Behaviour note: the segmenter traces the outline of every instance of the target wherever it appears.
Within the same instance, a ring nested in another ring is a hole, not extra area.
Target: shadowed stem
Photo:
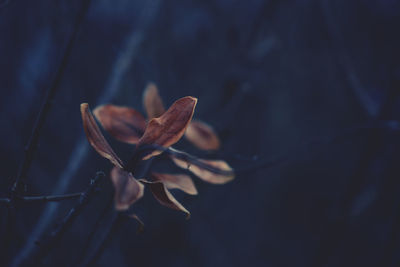
[[[277,156],[271,158],[269,157],[255,157],[255,159],[251,159],[237,158],[240,160],[245,160],[249,162],[245,165],[239,168],[235,168],[235,173],[241,173],[248,172],[270,167],[276,167],[288,162],[298,159],[299,155],[304,155],[309,151],[311,147],[316,147],[319,149],[325,149],[324,145],[329,145],[334,144],[339,141],[343,141],[347,138],[354,138],[357,134],[364,133],[370,134],[377,131],[384,132],[400,132],[400,124],[396,121],[387,120],[385,121],[375,122],[364,124],[354,127],[349,128],[339,132],[331,136],[327,137],[318,138],[306,143],[290,152]]]
[[[189,167],[191,165],[195,165],[203,169],[209,171],[216,174],[229,176],[234,174],[234,172],[220,169],[209,164],[194,156],[182,151],[175,149],[171,147],[165,147],[154,144],[149,145],[142,145],[139,149],[138,153],[135,153],[131,161],[135,163],[140,162],[141,158],[154,151],[161,151],[168,155],[180,160],[187,162]],[[126,170],[130,171],[129,164]]]
[[[32,162],[34,154],[37,148],[40,134],[48,114],[51,108],[52,103],[60,84],[75,42],[77,35],[79,29],[86,16],[91,0],[83,0],[82,9],[78,15],[73,29],[74,29],[67,45],[62,59],[54,80],[52,84],[48,89],[43,103],[38,114],[35,124],[27,144],[24,149],[24,156],[19,168],[15,182],[11,191],[20,193],[25,191],[25,185],[27,177],[27,174]]]
[[[40,244],[37,252],[29,259],[29,263],[36,266],[41,264],[43,260],[51,251],[58,243],[64,234],[71,226],[84,207],[88,204],[91,197],[97,190],[98,186],[105,176],[104,172],[98,172],[93,180],[92,179],[89,187],[80,197],[79,201],[69,212],[64,218],[62,222],[57,226],[46,240]]]
[[[83,0],[82,3],[81,9],[74,24],[73,31],[66,46],[65,50],[56,74],[51,86],[47,89],[46,94],[37,117],[29,139],[24,149],[24,153],[23,158],[19,166],[18,172],[14,183],[10,190],[9,197],[14,198],[22,193],[26,192],[26,186],[27,175],[31,165],[35,153],[37,149],[40,134],[46,119],[50,111],[55,96],[60,84],[75,42],[80,27],[85,18],[90,5],[91,0]],[[11,247],[10,241],[13,235],[12,231],[8,231],[5,238],[4,237],[6,247]],[[11,229],[15,222],[12,217],[8,217],[6,222],[7,228]],[[13,205],[9,205],[9,211],[15,211],[15,207]],[[4,3],[7,4],[9,0]]]
[[[89,252],[90,246],[95,238],[95,236],[101,224],[106,218],[112,209],[114,204],[114,199],[115,198],[111,197],[110,198],[107,203],[107,204],[104,208],[101,213],[88,236],[84,246],[75,264],[77,266],[82,263],[85,259],[86,256]]]
[[[96,248],[94,253],[84,262],[80,259],[79,262],[83,264],[83,266],[94,266],[103,254],[104,251],[107,247],[111,241],[114,235],[124,221],[129,218],[125,212],[117,212],[117,214],[113,213],[114,218],[113,218],[108,231],[98,247]],[[159,146],[153,145],[144,146],[136,150],[131,160],[126,168],[129,171],[137,177],[142,177],[146,175],[149,171],[152,164],[154,160],[154,157],[144,162],[144,166],[139,167],[141,163],[141,158],[147,153],[154,150]],[[107,213],[107,208],[103,211],[104,217],[102,214],[98,220],[104,220]],[[89,236],[89,239],[92,239],[92,232]],[[88,240],[86,245],[88,247],[90,240]],[[109,209],[113,209],[113,206],[108,208]],[[96,224],[98,227],[99,221]],[[87,250],[86,246],[84,249]],[[85,255],[81,256],[81,258]]]
[[[60,195],[40,196],[16,196],[13,201],[20,202],[28,203],[49,202],[56,202],[66,200],[80,198],[78,197],[82,196],[83,192],[80,192],[76,193],[66,194]],[[14,199],[6,198],[0,198],[0,203],[6,204],[10,204],[13,200]]]
[[[112,238],[121,226],[128,218],[126,215],[121,212],[119,212],[113,216],[116,216],[114,217],[110,227],[105,237],[93,255],[89,260],[87,265],[84,266],[95,266],[97,262],[103,254],[105,249],[106,249],[112,240]]]
[[[385,144],[385,137],[382,131],[377,129],[368,133],[368,139],[367,144],[362,152],[358,165],[355,169],[353,177],[338,206],[339,213],[334,220],[328,224],[325,230],[325,235],[318,247],[317,255],[312,266],[322,266],[327,263],[334,254],[341,244],[345,242],[346,234],[350,231],[349,222],[349,218],[354,200],[362,191],[366,187],[368,174],[371,169],[369,166],[373,164],[377,157],[377,153],[381,147]],[[390,88],[385,97],[385,99],[374,121],[379,123],[392,117],[400,95],[398,79],[394,79]]]

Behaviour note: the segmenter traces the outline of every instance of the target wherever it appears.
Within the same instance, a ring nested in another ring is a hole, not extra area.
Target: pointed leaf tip
[[[145,180],[145,179],[138,180],[150,187],[150,189],[153,195],[159,203],[169,208],[180,211],[184,212],[186,215],[186,219],[190,219],[190,213],[182,204],[178,202],[175,198],[169,191],[165,185],[162,182],[158,181],[153,182]]]
[[[181,174],[173,174],[157,173],[153,172],[149,175],[153,181],[158,181],[163,182],[168,189],[179,189],[190,195],[197,195],[198,193],[196,188],[191,177],[187,175]]]
[[[81,113],[83,124],[84,130],[87,138],[92,147],[103,157],[109,160],[116,166],[123,169],[123,164],[104,137],[99,128],[91,112],[87,103],[82,103],[80,106]]]
[[[159,145],[164,147],[168,147],[174,144],[181,138],[185,131],[193,116],[194,110],[198,99],[188,96],[175,101],[172,105],[162,116],[158,118],[154,118],[149,122],[143,135],[139,141],[137,146],[148,144],[154,144]],[[149,158],[156,155],[161,154],[161,151],[153,151],[151,154],[146,156],[145,159]]]

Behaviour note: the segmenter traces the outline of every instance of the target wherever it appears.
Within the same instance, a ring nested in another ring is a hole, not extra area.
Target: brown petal
[[[103,105],[94,109],[93,113],[99,121],[104,129],[112,135],[112,136],[120,141],[129,143],[136,144],[142,135],[146,126],[146,121],[140,112],[128,107],[123,107],[112,105]]]
[[[182,98],[178,100],[160,117],[151,119],[147,126],[145,131],[138,143],[138,146],[148,144],[154,144],[159,145],[164,147],[168,147],[174,144],[181,138],[185,131],[192,118],[197,101],[197,99],[189,96]],[[161,151],[153,151],[151,154],[146,156],[145,159],[152,157],[161,153]]]
[[[149,83],[146,88],[143,94],[143,104],[147,114],[148,119],[159,117],[165,112],[165,108],[164,107],[163,102],[159,94],[157,87],[154,83]]]
[[[186,130],[185,137],[196,146],[200,149],[207,150],[214,150],[219,149],[220,145],[220,143],[219,139],[217,135],[214,131],[212,127],[205,123],[197,120],[192,120],[192,122],[191,122]]]
[[[154,172],[150,174],[152,179],[154,179],[154,181],[158,181],[163,182],[168,189],[179,189],[190,195],[197,195],[198,193],[196,188],[190,176],[182,174],[172,174],[154,173]]]
[[[144,190],[144,185],[140,183],[134,178],[132,174],[121,169],[116,167],[114,167],[111,172],[111,178],[114,185],[115,191],[115,206],[118,211],[126,210],[135,202],[143,196]]]
[[[84,130],[86,134],[87,138],[89,142],[92,146],[99,154],[105,158],[109,159],[114,165],[120,168],[123,168],[123,164],[122,162],[112,149],[109,144],[104,137],[99,128],[91,112],[87,103],[82,103],[80,107],[83,123]]]
[[[149,186],[151,191],[154,196],[159,202],[161,204],[172,209],[182,211],[187,214],[187,219],[191,218],[190,217],[190,212],[179,203],[168,190],[165,185],[161,182],[157,181],[156,182],[152,182],[142,179],[140,179],[140,181]]]
[[[234,175],[233,170],[225,161],[219,160],[206,160],[200,159],[198,161],[206,165],[208,165],[228,174],[221,174],[215,173],[207,169],[200,166],[196,165],[184,160],[172,157],[175,164],[180,167],[188,170],[204,181],[215,184],[223,184],[228,182],[234,179]]]

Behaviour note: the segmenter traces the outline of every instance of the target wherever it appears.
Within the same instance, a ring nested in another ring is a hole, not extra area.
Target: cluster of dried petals
[[[179,99],[173,103],[169,109],[165,110],[162,100],[155,85],[151,83],[146,88],[143,95],[143,104],[148,116],[148,122],[141,113],[131,108],[112,105],[103,105],[94,109],[93,113],[104,129],[112,135],[117,140],[131,144],[136,144],[137,149],[149,145],[154,145],[158,147],[168,148],[172,151],[177,151],[170,147],[177,142],[183,135],[196,146],[201,149],[214,150],[219,148],[220,142],[212,127],[202,122],[192,120],[197,99],[189,96]],[[190,213],[174,198],[168,189],[179,189],[188,194],[197,195],[197,190],[190,176],[181,174],[150,173],[148,179],[136,180],[126,166],[113,150],[102,134],[91,112],[87,103],[82,103],[81,110],[84,129],[89,142],[96,151],[103,157],[108,159],[115,166],[111,172],[111,178],[115,188],[115,206],[118,211],[126,210],[134,203],[143,196],[144,185],[148,186],[155,198],[163,205],[173,209],[183,211],[189,218]],[[226,183],[234,178],[233,169],[223,160],[196,160],[200,165],[192,164],[183,158],[176,158],[171,154],[173,162],[178,166],[188,170],[201,179],[209,183],[220,184]],[[143,156],[144,160],[161,154],[162,150],[154,149]],[[219,174],[210,170],[220,170]]]

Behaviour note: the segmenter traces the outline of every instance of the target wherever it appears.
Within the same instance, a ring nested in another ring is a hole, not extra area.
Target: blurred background
[[[51,109],[40,135],[39,146],[28,174],[27,195],[47,195],[84,191],[97,171],[109,172],[112,166],[88,145],[82,129],[79,104],[87,101],[91,107],[107,103],[131,106],[142,112],[142,92],[148,82],[156,82],[167,107],[180,97],[191,95],[199,98],[195,116],[213,126],[221,137],[222,147],[219,152],[207,154],[192,147],[183,141],[176,146],[206,158],[222,158],[237,170],[236,180],[222,186],[209,185],[197,179],[198,197],[173,193],[192,214],[190,221],[182,214],[159,205],[149,192],[132,208],[145,222],[145,232],[136,234],[137,222],[129,220],[120,225],[97,262],[101,266],[400,266],[400,135],[400,86],[400,1],[254,0],[245,1],[229,0],[146,0],[92,0],[86,15],[81,15],[87,0],[0,0],[0,78],[1,164],[0,197],[6,197],[16,177],[26,144],[47,91],[53,84],[72,33],[76,31],[76,39],[59,82]],[[11,228],[6,224],[10,214],[4,205],[0,206],[1,261],[4,266],[18,266],[28,259],[41,239],[49,234],[75,204],[77,200],[67,200],[60,203],[24,204],[15,208],[15,222]],[[101,190],[90,202],[59,243],[44,260],[43,266],[76,266],[85,255],[81,255],[92,229],[99,228],[87,251],[92,251],[109,227],[111,212],[97,223],[114,192],[108,177]],[[121,158],[128,159],[134,148],[106,136]],[[81,25],[75,26],[80,15],[84,19]],[[168,170],[175,172],[173,165],[165,165]],[[4,241],[11,230],[12,240]]]

